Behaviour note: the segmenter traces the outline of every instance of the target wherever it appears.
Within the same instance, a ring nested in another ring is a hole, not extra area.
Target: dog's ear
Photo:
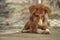
[[[35,5],[33,5],[29,7],[30,14],[31,12],[32,14],[36,12],[36,8]]]
[[[50,8],[46,6],[45,8],[45,12],[48,13],[48,16],[52,15],[51,14],[51,9]]]

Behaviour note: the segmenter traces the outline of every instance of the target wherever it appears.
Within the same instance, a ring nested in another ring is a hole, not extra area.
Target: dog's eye
[[[38,17],[40,16],[36,15],[34,16]]]
[[[37,7],[36,10],[38,10]]]

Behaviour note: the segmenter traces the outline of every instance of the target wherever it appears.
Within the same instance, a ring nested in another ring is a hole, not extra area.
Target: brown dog
[[[33,5],[29,7],[29,10],[31,14],[30,18],[27,23],[26,23],[24,28],[23,28],[22,32],[26,32],[24,30],[28,30],[27,33],[28,31],[31,32],[37,32],[37,28],[39,28],[46,31],[42,32],[45,33],[49,33],[48,25],[47,24],[45,16],[46,12],[47,13],[49,17],[51,13],[51,9],[48,7],[41,4],[35,4],[37,5]],[[42,24],[42,25],[41,26],[41,24]]]

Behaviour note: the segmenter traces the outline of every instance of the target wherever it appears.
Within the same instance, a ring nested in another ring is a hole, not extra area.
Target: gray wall
[[[24,26],[26,22],[29,18],[30,15],[29,13],[30,13],[28,8],[31,4],[35,4],[38,3],[38,0],[17,0],[17,1],[16,0],[4,0],[2,4],[4,4],[4,5],[2,5],[3,8],[2,8],[4,10],[3,13],[6,13],[6,16],[2,16],[2,17],[0,17],[0,28],[2,31],[3,29],[6,30],[6,29],[10,29],[11,28],[12,29],[20,28]],[[47,21],[48,21],[50,27],[60,26],[60,18],[59,17],[60,17],[59,13],[60,13],[60,10],[57,9],[56,11],[55,8],[50,5],[50,1],[48,0],[48,1],[47,0],[42,1],[43,4],[49,6],[52,9],[52,16],[48,18],[47,18]],[[5,5],[7,5],[5,6]],[[3,6],[4,6],[4,7]],[[8,12],[7,11],[8,11]],[[7,12],[7,13],[6,12]],[[7,17],[7,18],[6,18]]]

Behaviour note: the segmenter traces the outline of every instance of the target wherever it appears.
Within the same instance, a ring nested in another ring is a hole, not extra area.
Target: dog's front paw
[[[45,30],[40,34],[50,34],[51,33],[49,29],[47,29]]]
[[[50,34],[50,32],[43,32],[40,34]]]

